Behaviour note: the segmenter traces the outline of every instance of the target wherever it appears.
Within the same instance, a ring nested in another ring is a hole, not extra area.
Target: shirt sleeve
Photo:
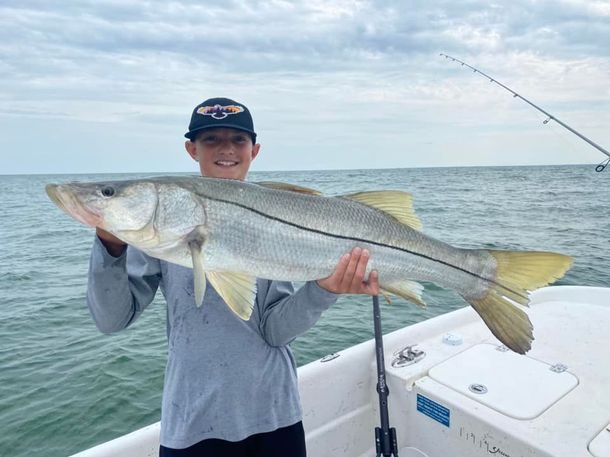
[[[93,244],[88,275],[87,298],[87,304],[97,328],[104,333],[111,333],[119,331],[127,327],[137,319],[142,312],[153,300],[161,279],[161,273],[159,260],[151,257],[136,249],[129,246],[121,256],[117,257],[110,255],[100,239],[96,236]]]
[[[270,281],[262,305],[260,302],[260,329],[266,341],[273,346],[281,346],[286,345],[311,328],[318,320],[323,312],[336,302],[339,295],[327,291],[319,286],[316,281],[310,281],[295,292],[292,283],[279,281]]]

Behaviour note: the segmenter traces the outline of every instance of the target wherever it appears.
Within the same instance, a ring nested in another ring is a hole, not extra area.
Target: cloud
[[[369,145],[376,134],[389,142],[401,135],[411,135],[411,142],[435,143],[413,137],[416,133],[439,137],[457,128],[507,129],[521,127],[527,107],[474,75],[438,57],[439,52],[448,52],[486,71],[515,90],[585,126],[592,126],[593,134],[603,136],[610,100],[608,86],[610,29],[607,25],[610,13],[607,2],[518,0],[509,3],[429,1],[398,2],[357,0],[292,2],[284,1],[229,1],[211,5],[195,1],[107,1],[51,2],[24,0],[13,6],[0,6],[0,75],[2,79],[0,116],[28,133],[27,122],[46,120],[89,123],[93,130],[118,128],[155,138],[162,134],[173,135],[178,145],[193,105],[210,95],[232,96],[249,104],[265,137],[284,149],[293,141],[310,141],[312,131],[317,131],[321,148],[340,149],[342,136],[353,136],[353,142]],[[428,146],[429,156],[434,156],[434,146]],[[303,166],[296,156],[292,166]],[[125,135],[126,149],[132,140]],[[398,162],[406,167],[410,158]]]

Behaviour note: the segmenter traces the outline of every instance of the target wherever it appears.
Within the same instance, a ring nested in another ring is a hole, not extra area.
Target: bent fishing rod
[[[597,144],[557,118],[511,89],[497,80],[474,67],[458,59],[440,52],[440,56],[458,63],[471,69],[475,72],[489,79],[489,81],[498,85],[513,94],[513,98],[519,98],[548,117],[542,122],[546,124],[551,120],[553,120],[604,154],[609,157],[595,167],[596,172],[602,172],[610,163],[610,152],[601,146]]]

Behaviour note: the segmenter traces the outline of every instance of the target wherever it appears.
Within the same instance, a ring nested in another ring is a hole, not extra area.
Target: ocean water
[[[112,336],[99,334],[85,306],[86,273],[93,232],[60,212],[48,199],[44,191],[45,183],[56,182],[135,178],[152,174],[108,175],[0,176],[0,454],[9,456],[65,456],[159,420],[164,368],[166,360],[165,304],[160,294],[139,320],[127,330]],[[589,166],[445,168],[251,173],[250,180],[280,180],[316,188],[331,195],[373,189],[399,189],[411,192],[426,233],[456,246],[557,251],[574,256],[574,266],[558,284],[610,286],[610,207],[610,174],[596,172]],[[299,366],[373,337],[370,297],[344,296],[321,319],[316,326],[292,344]],[[466,306],[458,296],[429,283],[423,296],[429,306],[425,310],[398,299],[391,305],[382,304],[384,333]]]

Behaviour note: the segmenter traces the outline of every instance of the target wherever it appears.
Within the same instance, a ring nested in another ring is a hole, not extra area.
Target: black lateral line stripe
[[[222,199],[205,196],[211,200],[236,206],[259,215],[268,219],[303,230],[339,239],[358,241],[365,243],[379,246],[400,251],[432,261],[436,262],[463,272],[481,280],[491,283],[529,301],[529,298],[519,292],[513,290],[493,279],[486,278],[468,270],[436,258],[417,252],[396,246],[389,245],[371,240],[364,239],[325,232],[320,230],[307,227],[273,216],[258,210],[239,203]]]

